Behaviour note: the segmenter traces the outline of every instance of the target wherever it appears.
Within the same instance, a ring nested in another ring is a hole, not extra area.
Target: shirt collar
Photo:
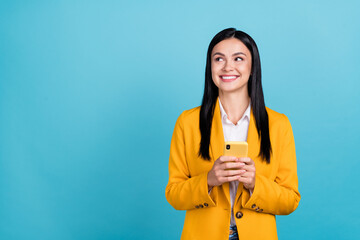
[[[221,114],[221,118],[223,122],[231,122],[228,118],[228,117],[221,103],[220,98],[218,98],[219,102],[220,110]],[[251,106],[251,102],[249,102],[249,104],[243,115],[239,121],[238,120],[238,124],[242,119],[246,119],[249,120],[250,118]]]

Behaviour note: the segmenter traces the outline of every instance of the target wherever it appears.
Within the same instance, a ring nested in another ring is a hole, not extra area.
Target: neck
[[[219,91],[219,97],[222,105],[230,121],[235,124],[241,119],[246,110],[249,105],[250,101],[250,97],[248,95],[247,90],[246,88],[246,92],[239,93],[239,92],[230,93],[221,91]]]

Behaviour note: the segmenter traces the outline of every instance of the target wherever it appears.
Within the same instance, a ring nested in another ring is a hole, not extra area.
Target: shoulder
[[[186,125],[186,126],[190,125],[194,125],[194,124],[199,122],[200,108],[200,106],[187,110],[183,111],[178,118],[177,123],[177,124],[181,124],[182,126]],[[198,126],[198,125],[199,124],[195,125]]]
[[[269,122],[269,128],[274,128],[272,127],[278,128],[276,127],[286,128],[291,127],[288,117],[284,114],[273,110],[267,107],[266,106],[266,110],[268,114]]]

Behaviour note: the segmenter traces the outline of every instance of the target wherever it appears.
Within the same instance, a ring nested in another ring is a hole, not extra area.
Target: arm
[[[217,188],[213,188],[210,194],[208,193],[207,176],[207,171],[197,176],[191,176],[187,162],[185,151],[185,141],[183,123],[183,113],[178,119],[176,123],[171,142],[169,162],[169,180],[167,185],[165,194],[168,202],[177,210],[189,210],[202,207],[209,207],[216,206]]]
[[[248,191],[244,191],[242,201],[242,207],[262,212],[279,215],[287,215],[294,211],[298,206],[300,199],[300,195],[298,189],[298,184],[296,160],[295,147],[294,139],[292,129],[289,121],[285,115],[283,115],[285,118],[281,127],[285,130],[279,132],[283,133],[276,137],[280,138],[280,154],[278,154],[279,165],[277,171],[276,177],[274,181],[266,177],[256,173],[255,182],[255,188],[250,198]]]

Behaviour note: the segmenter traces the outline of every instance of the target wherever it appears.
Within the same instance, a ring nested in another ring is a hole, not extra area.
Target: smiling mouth
[[[239,77],[240,76],[234,75],[221,75],[220,78],[225,82],[229,82],[233,81]]]

